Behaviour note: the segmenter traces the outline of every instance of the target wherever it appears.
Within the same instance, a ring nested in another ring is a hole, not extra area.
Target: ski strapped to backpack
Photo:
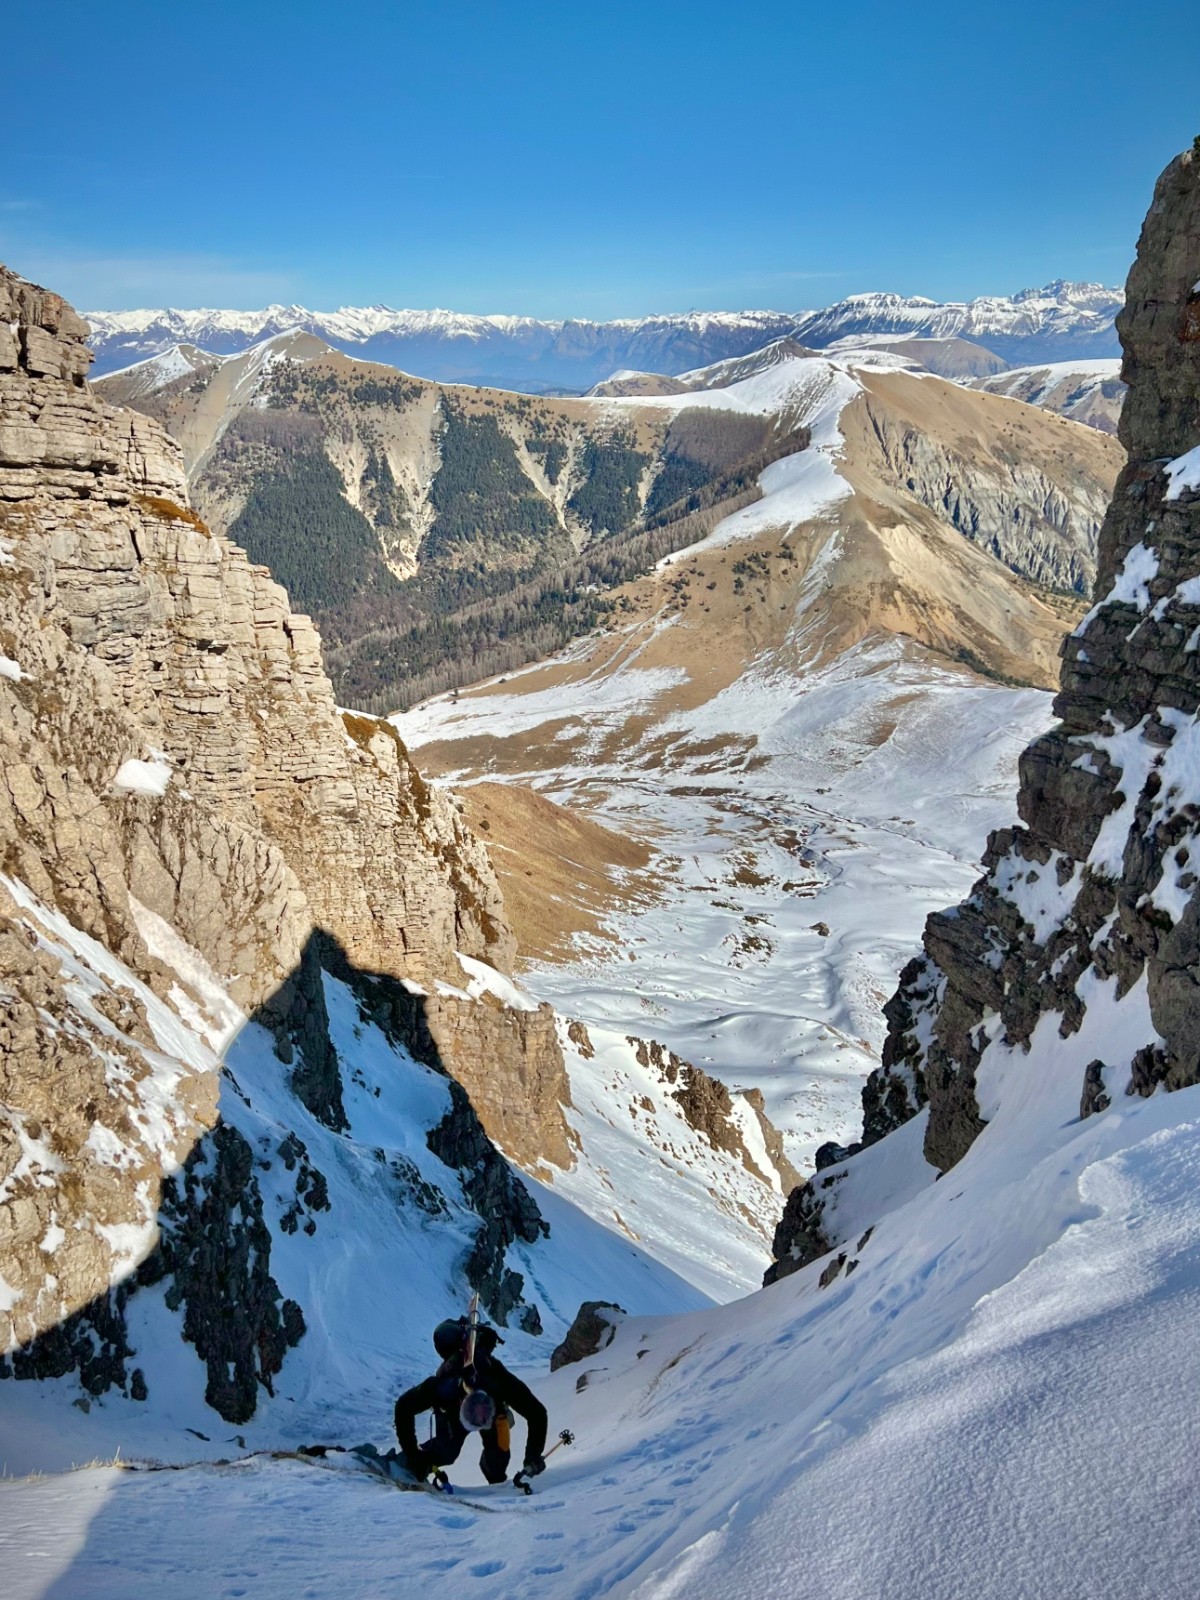
[[[463,1355],[462,1382],[463,1397],[459,1408],[459,1421],[468,1432],[484,1432],[495,1424],[498,1415],[494,1398],[484,1389],[477,1386],[477,1375],[475,1367],[477,1341],[479,1330],[479,1297],[477,1292],[471,1296],[467,1320],[467,1331]]]
[[[533,1493],[528,1473],[523,1469],[513,1477],[513,1485],[527,1496]],[[575,1438],[574,1434],[565,1429],[560,1432],[557,1442],[546,1453],[546,1459],[561,1447],[572,1444]]]
[[[477,1291],[472,1294],[469,1304],[467,1321],[468,1327],[464,1358],[464,1376],[474,1378],[475,1349],[479,1324],[479,1296]]]

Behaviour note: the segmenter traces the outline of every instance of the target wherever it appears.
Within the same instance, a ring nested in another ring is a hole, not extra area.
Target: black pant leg
[[[507,1427],[503,1430],[504,1434],[503,1442],[498,1432],[497,1427],[493,1426],[482,1433],[481,1437],[483,1446],[480,1460],[481,1470],[489,1483],[497,1484],[506,1481],[510,1460],[510,1452],[507,1441]]]
[[[435,1420],[435,1437],[420,1446],[421,1455],[428,1463],[438,1466],[448,1465],[457,1460],[467,1436],[467,1431],[456,1418],[437,1410],[434,1414]]]

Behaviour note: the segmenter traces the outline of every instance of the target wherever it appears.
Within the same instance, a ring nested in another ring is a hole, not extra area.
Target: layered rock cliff
[[[334,1132],[344,1127],[347,1062],[331,1042],[322,972],[337,972],[359,996],[364,1018],[390,1008],[436,1069],[490,1090],[485,1122],[529,1159],[570,1160],[560,1102],[570,1097],[549,1007],[523,1014],[471,996],[456,951],[503,972],[516,950],[494,874],[451,798],[426,786],[390,725],[338,711],[310,620],[291,611],[283,589],[190,511],[177,447],[154,421],[106,406],[87,389],[86,324],[59,298],[0,268],[0,1043],[0,1342],[20,1374],[87,1370],[95,1385],[130,1384],[122,1326],[135,1266],[143,1282],[169,1275],[193,1342],[209,1364],[215,1406],[242,1416],[304,1328],[302,1308],[281,1296],[271,1274],[259,1174],[282,1167],[299,1216],[320,1208],[321,1178],[280,1133],[270,1156],[252,1156],[243,1133],[217,1118],[218,1050],[249,1016],[272,1036],[280,1077],[304,1108]],[[508,1243],[542,1236],[536,1207],[496,1154],[466,1096],[457,1091],[437,1141],[450,1183],[467,1166],[478,1234],[468,1269],[502,1317],[521,1307],[521,1279],[503,1264]],[[233,1300],[241,1344],[232,1351],[222,1327],[222,1295]]]
[[[881,1065],[864,1090],[864,1144],[869,1146],[922,1112],[924,1160],[943,1173],[960,1160],[989,1119],[989,1097],[976,1076],[988,1048],[1042,1053],[1050,1070],[1077,1072],[1081,1118],[1121,1101],[1200,1082],[1200,539],[1200,147],[1174,160],[1158,181],[1118,321],[1129,391],[1119,430],[1128,456],[1101,531],[1094,607],[1065,642],[1056,726],[1027,749],[1021,761],[1020,825],[992,834],[985,856],[985,872],[964,904],[929,917],[922,953],[903,971],[899,990],[887,1006],[889,1034]],[[854,1157],[830,1147],[818,1156],[818,1175],[792,1195],[777,1237],[775,1276],[794,1270],[843,1240],[836,1215],[843,1184],[853,1187]],[[1078,1061],[1090,1007],[1120,1006],[1124,1023]]]
[[[1081,433],[1063,420],[1023,406],[996,404],[977,409],[973,394],[933,378],[914,384],[908,375],[883,372],[866,376],[864,395],[845,420],[856,471],[869,470],[882,481],[904,487],[912,498],[1013,571],[1045,589],[1088,595],[1095,580],[1095,544],[1121,454],[1109,439]]]

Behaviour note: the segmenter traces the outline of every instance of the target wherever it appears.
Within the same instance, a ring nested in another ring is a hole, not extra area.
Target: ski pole
[[[547,1451],[544,1459],[548,1459],[558,1448],[572,1444],[575,1439],[574,1434],[568,1430],[564,1429],[560,1433],[556,1444]],[[526,1495],[531,1495],[533,1491],[526,1472],[523,1468],[514,1476],[513,1485]]]

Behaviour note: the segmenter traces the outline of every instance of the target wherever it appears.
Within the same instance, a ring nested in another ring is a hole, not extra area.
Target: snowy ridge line
[[[534,330],[557,334],[569,329],[638,331],[668,327],[700,332],[790,319],[799,333],[853,318],[885,319],[894,326],[893,336],[921,330],[943,338],[949,330],[1031,328],[1049,315],[1082,322],[1112,314],[1122,301],[1122,291],[1095,284],[1078,284],[1057,280],[1041,289],[1025,289],[1012,296],[982,296],[968,301],[948,302],[878,291],[857,293],[821,310],[798,312],[762,310],[666,312],[597,322],[584,318],[546,319],[507,313],[473,314],[444,309],[396,309],[382,304],[366,307],[343,306],[331,312],[275,303],[258,310],[147,308],[126,311],[96,310],[83,312],[98,339],[117,333],[142,333],[162,326],[194,344],[198,330],[224,331],[261,339],[266,330],[281,331],[293,328],[324,329],[340,337],[362,342],[381,333],[436,333],[449,338],[477,339],[492,331],[511,335]]]
[[[747,354],[785,336],[820,348],[846,336],[963,337],[986,345],[990,339],[1039,356],[1116,346],[1111,322],[1122,297],[1116,289],[1058,282],[1008,298],[991,296],[949,304],[882,292],[857,295],[822,310],[795,312],[751,310],[669,313],[599,322],[582,319],[547,320],[508,314],[475,315],[445,310],[398,310],[382,305],[319,311],[296,305],[272,305],[259,310],[150,308],[127,311],[97,310],[87,313],[100,372],[187,343],[222,354],[239,353],[253,343],[289,330],[309,332],[350,353],[358,352],[422,371],[429,378],[508,384],[519,372],[525,381],[551,385],[577,381],[583,389],[620,371],[677,373]]]
[[[766,310],[665,313],[597,322],[581,319],[547,320],[512,314],[468,314],[439,308],[394,310],[388,307],[344,307],[328,312],[274,304],[255,312],[207,308],[184,310],[166,308],[129,311],[91,311],[84,314],[97,336],[112,332],[138,332],[162,324],[188,334],[201,328],[262,336],[265,329],[324,328],[342,337],[364,340],[380,333],[426,333],[435,331],[449,337],[477,338],[492,330],[512,335],[523,330],[544,330],[556,333],[575,328],[632,331],[668,326],[703,332],[713,327],[736,327],[796,315]]]

